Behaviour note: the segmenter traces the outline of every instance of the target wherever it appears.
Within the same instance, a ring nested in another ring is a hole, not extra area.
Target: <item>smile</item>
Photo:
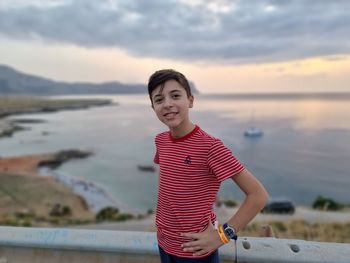
[[[170,118],[175,117],[176,114],[177,116],[178,112],[168,112],[170,113],[166,113],[162,116]]]

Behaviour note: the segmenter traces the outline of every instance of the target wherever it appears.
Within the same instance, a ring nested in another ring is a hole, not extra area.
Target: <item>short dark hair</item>
[[[150,76],[148,84],[148,91],[150,99],[153,106],[152,97],[152,93],[160,84],[162,88],[164,87],[164,83],[169,80],[174,80],[178,82],[185,90],[187,94],[188,97],[192,96],[192,94],[190,86],[188,81],[186,77],[181,73],[172,69],[163,69],[155,72]]]

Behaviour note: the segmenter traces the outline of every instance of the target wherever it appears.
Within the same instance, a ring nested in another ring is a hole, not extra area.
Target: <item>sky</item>
[[[53,79],[72,82],[79,81],[99,82],[116,81],[127,83],[147,83],[148,77],[157,69],[172,68],[182,72],[192,81],[201,93],[294,92],[325,92],[350,91],[350,1],[345,0],[194,0],[14,0],[0,0],[0,64],[8,65],[20,71]]]

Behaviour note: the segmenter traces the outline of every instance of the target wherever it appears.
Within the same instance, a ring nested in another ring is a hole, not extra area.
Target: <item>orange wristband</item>
[[[218,227],[218,233],[222,242],[225,244],[229,243],[230,241],[226,236],[224,232],[223,227],[224,226],[220,225]]]

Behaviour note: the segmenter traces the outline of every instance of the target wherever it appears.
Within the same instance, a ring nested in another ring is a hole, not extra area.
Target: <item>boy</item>
[[[184,75],[179,72],[169,69],[156,71],[150,78],[148,85],[148,92],[152,103],[152,107],[160,121],[168,127],[169,131],[158,134],[155,139],[156,149],[154,160],[160,167],[159,187],[156,217],[157,235],[161,262],[219,262],[218,248],[230,240],[238,238],[236,233],[246,225],[265,205],[268,195],[261,183],[238,161],[219,139],[213,137],[191,122],[189,118],[189,109],[193,107],[194,99],[188,81]],[[219,225],[217,229],[212,224],[217,219],[213,211],[213,206],[221,182],[230,177],[247,196],[234,216],[223,225]]]

